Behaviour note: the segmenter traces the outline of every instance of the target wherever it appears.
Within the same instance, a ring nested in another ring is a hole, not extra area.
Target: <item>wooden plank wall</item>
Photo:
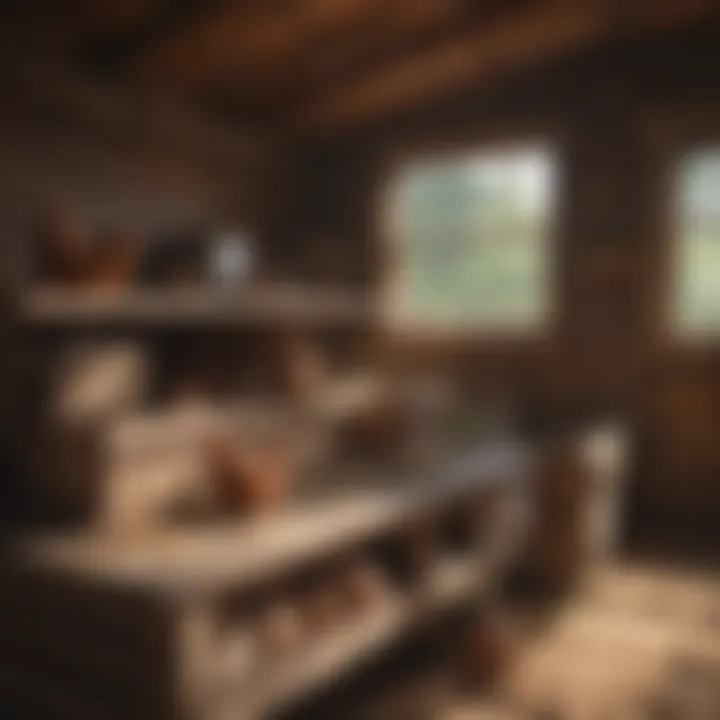
[[[477,340],[468,346],[414,346],[406,353],[390,340],[393,355],[416,365],[424,360],[455,370],[480,390],[506,385],[521,395],[539,418],[570,418],[593,412],[624,412],[637,426],[638,449],[633,491],[636,520],[658,522],[665,531],[700,524],[714,525],[720,513],[720,418],[714,398],[720,385],[720,365],[711,348],[670,347],[658,338],[660,273],[667,208],[655,184],[669,166],[652,128],[660,120],[672,129],[676,119],[697,112],[707,120],[720,105],[720,94],[715,75],[720,59],[718,32],[696,32],[634,46],[619,45],[516,78],[508,77],[486,90],[470,93],[353,135],[307,146],[296,155],[284,213],[273,230],[277,248],[297,247],[319,235],[334,239],[359,278],[372,282],[382,278],[382,247],[377,200],[382,179],[393,159],[409,147],[429,148],[446,143],[480,143],[504,135],[514,137],[548,131],[557,138],[564,164],[558,279],[561,313],[553,333],[543,341],[500,346]],[[665,401],[667,396],[684,398],[674,403]],[[720,123],[705,122],[719,132]]]
[[[0,151],[4,159],[0,173],[0,221],[3,237],[3,262],[15,265],[7,280],[11,281],[26,264],[29,237],[41,210],[55,199],[62,198],[93,220],[143,235],[192,224],[209,227],[224,223],[246,223],[257,225],[263,193],[259,190],[272,168],[271,140],[252,130],[224,122],[151,89],[114,88],[78,79],[71,73],[44,63],[19,67],[11,76],[0,76],[4,105],[0,118]]]
[[[43,61],[31,64],[9,64],[0,71],[0,96],[4,97],[0,120],[0,311],[0,470],[3,476],[0,491],[4,491],[18,474],[14,449],[24,444],[23,416],[38,388],[29,349],[9,324],[15,295],[32,276],[32,240],[41,214],[57,199],[70,204],[94,223],[149,240],[159,232],[190,227],[220,228],[241,223],[259,231],[264,215],[263,198],[272,196],[263,189],[271,185],[280,146],[253,130],[225,122],[149,90],[107,88],[81,79],[61,66]]]

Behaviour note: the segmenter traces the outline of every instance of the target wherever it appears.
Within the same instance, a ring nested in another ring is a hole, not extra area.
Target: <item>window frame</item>
[[[703,332],[683,331],[674,325],[678,278],[675,273],[673,265],[680,240],[677,196],[678,180],[677,170],[684,156],[704,145],[720,145],[720,107],[712,107],[691,105],[680,111],[664,111],[657,108],[644,114],[641,126],[648,140],[649,157],[646,190],[648,194],[646,203],[647,217],[644,254],[649,271],[645,296],[645,310],[650,330],[650,344],[657,351],[673,354],[680,353],[701,354],[720,351],[720,324],[717,331]]]
[[[421,345],[476,344],[506,347],[545,345],[556,336],[562,309],[561,300],[564,270],[564,242],[566,169],[564,147],[556,130],[541,129],[533,132],[516,131],[486,132],[481,135],[461,135],[452,141],[419,142],[411,143],[386,158],[381,167],[374,197],[376,235],[380,264],[377,312],[382,332],[400,341]],[[395,270],[401,262],[388,235],[392,210],[389,190],[391,184],[404,167],[412,164],[500,152],[504,150],[516,151],[524,149],[547,149],[554,160],[555,184],[546,248],[552,259],[547,268],[547,305],[542,322],[522,327],[514,325],[488,324],[482,321],[451,327],[417,323],[402,328],[395,320],[392,310]]]

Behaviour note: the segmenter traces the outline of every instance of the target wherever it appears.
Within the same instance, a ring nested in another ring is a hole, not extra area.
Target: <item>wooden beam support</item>
[[[624,39],[631,42],[642,33],[656,32],[696,21],[715,8],[717,0],[149,0],[109,0],[95,8],[91,0],[68,0],[61,5],[42,0],[14,1],[14,12],[2,11],[9,20],[2,42],[4,55],[44,52],[61,60],[71,54],[84,70],[103,75],[119,73],[158,89],[238,110],[262,123],[275,122],[292,131],[339,129],[425,104],[445,94],[579,50]],[[47,4],[48,13],[37,12]]]
[[[518,55],[535,58],[553,48],[563,48],[602,33],[601,14],[589,3],[556,3],[555,12],[549,12],[547,3],[533,2],[514,12],[503,14],[489,22],[484,19],[429,47],[419,48],[390,65],[374,66],[357,77],[350,78],[342,87],[336,81],[328,92],[323,92],[299,111],[294,119],[300,127],[324,126],[363,120],[404,108],[408,105],[488,77],[510,60],[519,64]]]
[[[256,72],[252,78],[242,77],[239,72],[234,73],[234,85],[229,82],[219,83],[210,97],[219,107],[242,112],[249,106],[256,106],[265,113],[266,118],[282,117],[286,111],[327,88],[334,82],[344,82],[352,72],[366,70],[369,63],[390,63],[399,56],[429,40],[450,36],[474,20],[481,14],[486,17],[499,7],[507,8],[523,0],[414,0],[413,6],[396,1],[379,5],[376,0],[365,3],[366,11],[351,24],[346,24],[333,30],[328,25],[326,33],[310,33],[287,54],[267,59],[267,68],[261,77]]]
[[[298,70],[298,58],[310,49],[331,43],[336,34],[349,32],[371,20],[378,22],[378,16],[398,2],[387,4],[388,0],[278,0],[272,2],[225,0],[199,22],[167,37],[136,57],[135,69],[138,73],[173,82],[191,91],[215,90],[228,92],[228,88],[245,90],[249,84],[257,84],[262,77],[271,88],[278,84],[282,87]],[[281,83],[273,81],[280,76]]]
[[[391,65],[372,66],[358,77],[354,76],[342,83],[334,82],[329,90],[320,92],[290,117],[290,124],[298,130],[319,131],[375,119],[431,100],[449,91],[491,79],[501,73],[518,70],[615,37],[625,32],[666,29],[698,18],[714,8],[713,0],[691,0],[687,2],[641,0],[630,16],[620,3],[609,3],[605,0],[551,0],[547,2],[528,2],[519,8],[488,21],[481,21],[438,43],[403,56]]]
[[[469,25],[477,23],[481,18],[486,21],[500,12],[507,12],[525,0],[416,0],[412,6],[406,5],[401,13],[396,5],[383,23],[371,18],[365,27],[355,27],[344,33],[337,33],[321,47],[306,46],[293,60],[292,66],[300,70],[291,97],[279,99],[296,105],[310,97],[328,93],[333,86],[340,87],[367,72],[369,64],[375,67],[387,66],[421,48],[455,36]]]

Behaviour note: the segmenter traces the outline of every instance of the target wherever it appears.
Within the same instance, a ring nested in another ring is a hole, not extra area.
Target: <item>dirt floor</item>
[[[720,573],[713,569],[691,570],[682,565],[656,565],[634,561],[596,572],[583,589],[527,641],[512,674],[498,691],[496,700],[460,699],[451,701],[441,720],[551,720],[720,720]]]

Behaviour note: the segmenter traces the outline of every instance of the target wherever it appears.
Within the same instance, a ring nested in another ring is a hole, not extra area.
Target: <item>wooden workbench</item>
[[[44,716],[84,718],[256,718],[316,691],[390,646],[434,613],[467,601],[487,587],[520,545],[528,517],[527,479],[532,468],[529,450],[517,445],[495,445],[464,454],[426,478],[409,479],[386,489],[364,489],[306,502],[273,517],[241,524],[181,530],[137,538],[79,535],[32,537],[14,549],[12,567],[5,578],[2,619],[4,691],[12,691],[20,708],[40,706]],[[469,557],[437,557],[419,586],[395,592],[365,616],[311,638],[293,653],[270,661],[233,665],[231,647],[235,626],[221,611],[226,598],[257,592],[297,572],[399,532],[414,520],[489,490],[501,499],[481,547]]]

